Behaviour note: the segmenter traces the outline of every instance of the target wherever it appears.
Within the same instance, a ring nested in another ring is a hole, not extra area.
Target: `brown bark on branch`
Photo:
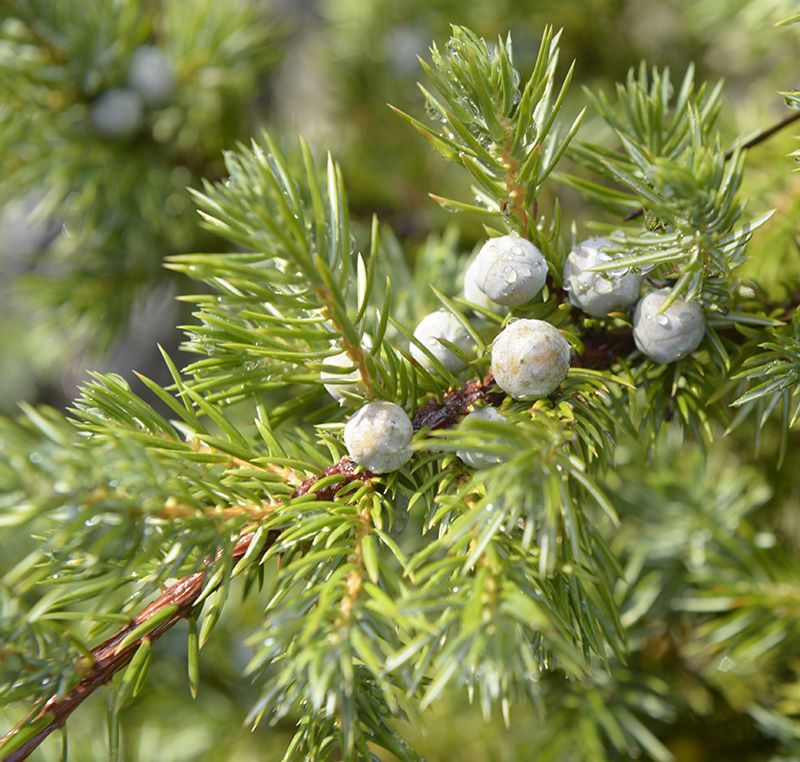
[[[495,405],[502,401],[504,395],[500,392],[491,390],[494,384],[493,374],[489,372],[482,380],[472,379],[466,382],[463,386],[448,392],[442,401],[434,400],[429,401],[419,409],[412,420],[413,429],[417,431],[425,427],[432,429],[448,428],[456,423],[459,418],[468,412],[470,406],[477,402],[487,402]]]
[[[72,712],[100,687],[108,682],[129,663],[144,640],[155,641],[181,620],[190,616],[203,590],[203,585],[214,564],[223,558],[219,552],[212,562],[206,562],[206,568],[182,578],[165,589],[161,595],[116,633],[93,650],[90,666],[82,671],[83,677],[71,691],[63,696],[54,695],[39,705],[0,740],[0,746],[30,724],[48,718],[47,724],[23,744],[3,758],[4,762],[22,762],[52,733],[63,726]],[[501,403],[505,395],[495,387],[493,375],[490,371],[481,379],[470,379],[460,387],[451,390],[440,400],[431,400],[419,408],[412,421],[415,432],[424,428],[439,429],[453,426],[477,403],[496,405]],[[584,352],[572,360],[572,366],[606,370],[619,359],[628,356],[635,348],[631,328],[627,326],[604,332],[589,332],[584,337]],[[320,500],[332,500],[341,488],[354,481],[368,481],[373,475],[367,470],[358,471],[358,465],[347,456],[320,473],[305,480],[291,494],[292,498],[310,493],[321,479],[331,476],[340,476],[341,480],[324,486],[315,493]],[[138,627],[168,607],[175,607],[165,620],[120,650],[119,645]],[[236,541],[232,554],[233,562],[238,561],[247,553],[256,533],[252,527]],[[273,546],[280,537],[280,530],[271,530],[261,552]]]
[[[25,759],[51,734],[63,725],[72,712],[101,686],[110,681],[113,676],[130,662],[144,638],[138,639],[123,649],[117,649],[127,635],[150,618],[168,606],[176,606],[174,613],[145,636],[151,642],[157,640],[175,624],[190,614],[192,608],[202,589],[206,574],[202,571],[183,578],[165,590],[163,594],[135,617],[130,624],[120,630],[93,650],[91,664],[83,678],[70,692],[63,696],[54,695],[20,722],[17,726],[0,739],[0,743],[9,740],[28,724],[49,717],[49,722],[22,745],[3,758],[7,762],[19,762]]]
[[[166,588],[162,594],[115,634],[93,649],[89,666],[81,671],[83,677],[73,689],[63,696],[54,695],[36,706],[33,711],[0,739],[0,747],[23,729],[38,721],[46,721],[45,725],[23,744],[3,758],[4,762],[22,762],[52,733],[63,726],[70,715],[100,687],[109,682],[121,670],[128,665],[145,639],[154,642],[181,620],[191,615],[213,564],[222,560],[219,552],[212,563],[207,561],[205,569],[184,577]],[[415,431],[427,426],[433,429],[451,426],[476,402],[481,401],[496,404],[504,398],[502,394],[492,390],[493,378],[490,372],[484,379],[467,381],[462,387],[449,391],[441,401],[433,400],[419,409],[413,420]],[[368,481],[373,475],[367,470],[359,471],[356,463],[346,456],[339,461],[302,482],[292,493],[291,498],[308,494],[322,478],[341,475],[341,480],[323,487],[316,493],[319,500],[332,500],[341,488],[352,481]],[[128,636],[156,615],[162,615],[169,606],[175,609],[155,627],[145,632],[123,648],[118,648]],[[246,554],[255,535],[252,529],[240,537],[233,549],[232,558],[235,563]],[[262,552],[271,547],[279,538],[280,532],[274,529],[268,536]]]
[[[0,739],[0,747],[30,724],[47,719],[47,723],[31,738],[3,758],[3,762],[22,762],[52,733],[63,726],[70,715],[101,686],[107,683],[122,669],[128,665],[145,639],[154,642],[181,620],[190,616],[201,593],[208,574],[207,568],[184,577],[167,587],[161,595],[132,619],[130,623],[92,650],[88,667],[81,670],[83,676],[77,685],[64,696],[54,695],[43,702]],[[292,493],[292,497],[307,494],[322,477],[341,474],[343,480],[323,487],[317,494],[321,500],[331,500],[345,484],[355,480],[368,480],[372,475],[368,470],[356,473],[357,465],[346,456],[317,476],[307,479]],[[163,613],[170,606],[175,610],[162,622],[121,649],[120,644],[139,627],[155,616]],[[232,558],[235,563],[246,554],[255,536],[255,532],[251,530],[241,536],[232,550]],[[270,531],[262,551],[263,553],[276,542],[280,535],[280,531]],[[213,562],[219,562],[223,555],[219,552]]]

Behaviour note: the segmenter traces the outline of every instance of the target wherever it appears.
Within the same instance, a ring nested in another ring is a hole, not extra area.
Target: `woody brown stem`
[[[37,705],[33,711],[0,739],[0,747],[28,725],[46,718],[47,722],[36,734],[3,758],[3,762],[22,762],[52,733],[63,726],[70,715],[101,686],[106,684],[122,669],[127,666],[144,640],[155,641],[180,621],[190,616],[201,593],[208,572],[207,568],[184,577],[167,587],[162,594],[116,633],[92,650],[88,668],[81,670],[83,677],[73,689],[63,696],[54,695]],[[307,494],[322,477],[340,475],[343,479],[320,489],[316,495],[322,500],[331,500],[344,485],[355,480],[367,480],[373,475],[367,470],[356,473],[357,467],[353,461],[345,457],[316,476],[309,478],[294,490],[292,497]],[[118,647],[135,629],[164,611],[167,607],[175,607],[173,612],[162,622],[123,648]],[[235,563],[246,554],[255,536],[252,528],[239,538],[232,552],[232,559]],[[261,553],[266,552],[279,538],[280,532],[274,529],[268,535]],[[213,561],[218,563],[224,555],[220,551]]]
[[[48,723],[22,745],[3,758],[7,762],[19,762],[25,759],[52,733],[63,726],[70,715],[98,688],[110,681],[116,673],[129,663],[144,639],[154,642],[179,621],[190,614],[194,604],[201,592],[207,574],[203,570],[183,578],[166,589],[163,594],[146,608],[127,625],[97,647],[91,653],[91,665],[88,672],[72,690],[64,696],[54,695],[37,708],[1,739],[0,743],[8,741],[28,724],[49,717]],[[119,646],[128,634],[167,606],[177,606],[173,614],[142,638],[119,650]]]
[[[181,579],[166,588],[161,595],[115,634],[91,651],[90,664],[79,683],[65,696],[54,695],[41,703],[0,740],[0,746],[33,722],[48,718],[47,724],[27,741],[4,758],[4,762],[22,762],[52,733],[63,726],[70,715],[96,690],[107,683],[122,669],[127,666],[144,640],[155,641],[179,622],[192,614],[210,569],[206,568]],[[476,402],[499,404],[504,395],[493,389],[493,378],[490,372],[481,380],[471,379],[461,387],[449,391],[441,401],[433,400],[419,409],[413,420],[415,431],[425,427],[436,429],[452,426]],[[357,464],[347,456],[320,473],[303,481],[291,494],[291,498],[308,494],[322,478],[341,475],[341,480],[324,486],[315,493],[320,500],[332,500],[343,486],[354,481],[371,479],[372,475],[368,470],[358,470]],[[161,623],[120,650],[119,646],[135,629],[170,606],[176,609]],[[232,553],[233,562],[239,561],[246,553],[256,534],[252,528],[238,539]],[[261,553],[265,552],[279,539],[280,531],[274,530],[269,533]],[[214,562],[222,560],[222,553],[217,553]]]
[[[460,417],[467,413],[470,406],[477,402],[484,402],[495,405],[502,401],[504,395],[500,392],[491,390],[494,384],[493,376],[490,371],[482,380],[472,379],[466,382],[462,387],[449,391],[442,401],[431,400],[419,409],[412,420],[413,429],[417,431],[425,427],[432,429],[447,428],[455,424]]]

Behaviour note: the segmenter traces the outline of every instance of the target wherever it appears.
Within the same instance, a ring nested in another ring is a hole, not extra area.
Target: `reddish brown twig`
[[[4,762],[22,762],[51,734],[63,725],[74,710],[98,688],[107,683],[130,662],[144,639],[153,642],[184,618],[190,616],[201,593],[207,576],[206,569],[180,579],[170,586],[128,624],[93,650],[89,668],[83,671],[83,679],[65,696],[54,695],[45,701],[0,739],[0,746],[32,722],[49,717],[49,721],[41,730],[4,758]],[[418,410],[412,422],[415,430],[427,427],[434,429],[452,426],[477,401],[498,405],[505,395],[494,389],[493,375],[489,373],[481,380],[472,379],[459,388],[450,390],[441,401],[431,400]],[[292,493],[291,498],[310,493],[320,480],[330,476],[341,476],[341,480],[324,486],[316,493],[320,500],[331,500],[343,486],[354,481],[371,479],[372,475],[367,469],[359,471],[356,463],[346,456],[320,473],[305,480]],[[170,605],[175,607],[175,611],[157,626],[121,649],[120,645],[131,632]],[[246,554],[255,535],[252,530],[240,537],[231,554],[236,562]],[[281,533],[275,529],[268,535],[262,553],[276,542]],[[219,561],[222,555],[218,554],[214,561]]]
[[[366,470],[357,473],[358,465],[348,457],[343,457],[340,461],[330,466],[319,474],[308,478],[299,485],[292,495],[294,497],[307,494],[322,478],[333,475],[338,475],[344,477],[343,481],[326,486],[317,491],[317,497],[321,500],[331,500],[344,484],[356,480],[366,481],[372,477],[372,473]]]
[[[417,431],[424,427],[435,429],[447,428],[455,424],[460,417],[464,415],[472,404],[480,401],[498,405],[505,395],[498,391],[492,391],[494,380],[490,371],[482,380],[472,379],[466,382],[463,386],[448,392],[443,401],[431,400],[419,409],[412,420],[413,429]]]
[[[107,683],[129,663],[144,640],[154,642],[181,620],[191,615],[207,577],[207,570],[202,570],[184,577],[167,587],[162,594],[116,633],[92,650],[88,667],[82,670],[83,676],[76,686],[64,696],[54,695],[41,704],[0,739],[0,747],[30,723],[49,718],[47,724],[23,744],[3,758],[3,762],[22,762],[52,733],[63,726],[70,715],[98,688]],[[373,475],[367,470],[356,473],[356,464],[346,456],[317,476],[307,479],[292,493],[292,497],[307,494],[322,477],[341,474],[343,480],[322,487],[317,494],[321,500],[331,500],[344,485],[355,480],[367,480]],[[161,623],[121,649],[120,644],[138,627],[171,605],[176,609]],[[247,552],[255,536],[255,531],[248,531],[239,538],[232,552],[233,562],[239,561]],[[262,553],[272,546],[280,536],[280,532],[274,529],[267,536]],[[214,561],[222,559],[222,553],[218,553]]]
[[[609,369],[619,359],[628,355],[636,349],[631,327],[625,326],[603,332],[589,332],[583,336],[584,350],[582,354],[573,356],[571,363],[572,367],[580,367],[601,370]]]
[[[117,649],[130,632],[168,606],[176,606],[174,613],[155,628],[147,633],[146,638],[152,642],[159,638],[179,621],[189,615],[202,589],[207,574],[203,570],[183,578],[165,590],[163,594],[146,608],[127,625],[92,651],[91,665],[85,675],[75,687],[63,697],[54,695],[43,704],[40,709],[36,709],[0,740],[0,744],[9,740],[28,724],[49,716],[49,723],[19,747],[3,758],[7,762],[19,762],[25,759],[52,733],[63,725],[72,712],[98,688],[111,680],[114,675],[131,661],[144,638],[137,640],[121,650]]]

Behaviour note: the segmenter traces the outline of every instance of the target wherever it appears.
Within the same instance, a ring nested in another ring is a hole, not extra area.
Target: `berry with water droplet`
[[[498,313],[503,313],[507,311],[507,308],[491,300],[477,285],[474,278],[474,260],[467,268],[464,275],[463,292],[463,298],[468,301],[486,310]]]
[[[384,401],[376,401],[363,406],[347,422],[344,429],[344,442],[350,456],[358,465],[377,473],[383,473],[400,469],[411,457],[412,453],[409,447],[413,432],[412,424],[406,412],[399,406],[393,403]]]
[[[487,454],[481,450],[465,449],[457,450],[457,456],[468,466],[476,469],[489,467],[501,463],[502,459],[495,455]],[[466,423],[470,421],[484,420],[489,421],[504,421],[508,419],[494,407],[485,407],[468,414],[464,419],[462,423]]]
[[[490,239],[481,248],[472,266],[472,273],[476,286],[494,302],[508,306],[517,306],[530,301],[543,289],[548,271],[548,266],[539,249],[530,242],[516,235],[507,235]]]
[[[470,335],[458,319],[450,312],[443,310],[439,310],[427,315],[416,327],[414,335],[445,368],[452,372],[459,372],[467,366],[462,359],[439,340],[444,340],[451,343],[467,354],[474,348],[474,343]],[[430,368],[432,364],[429,356],[413,343],[410,348],[413,358],[424,367]]]
[[[705,322],[703,309],[697,301],[687,302],[678,298],[668,307],[661,312],[662,307],[670,292],[665,288],[650,293],[641,299],[636,308],[633,318],[633,334],[636,345],[639,350],[658,363],[670,363],[691,353],[700,345],[705,333]]]
[[[569,294],[570,303],[593,317],[602,317],[614,311],[626,310],[635,303],[639,295],[641,280],[639,275],[618,270],[602,272],[592,271],[596,266],[612,261],[612,256],[604,251],[605,247],[613,246],[613,242],[606,238],[590,238],[577,245],[569,254],[564,264],[564,288]]]
[[[493,344],[491,354],[491,367],[497,385],[513,398],[523,400],[548,396],[562,383],[568,372],[570,363],[570,346],[557,329],[545,321],[531,319],[513,321],[498,335]]]

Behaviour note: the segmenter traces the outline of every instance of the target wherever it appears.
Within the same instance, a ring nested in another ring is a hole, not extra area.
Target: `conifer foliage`
[[[715,125],[723,90],[696,85],[690,70],[676,85],[669,71],[641,67],[609,96],[588,95],[589,103],[612,129],[617,145],[604,146],[579,139],[583,112],[569,119],[561,112],[572,71],[558,78],[558,34],[546,29],[532,73],[517,72],[510,37],[491,44],[459,26],[444,46],[432,46],[423,89],[428,120],[400,113],[444,159],[462,166],[471,186],[462,199],[433,198],[447,210],[482,216],[488,236],[520,240],[544,258],[526,302],[501,305],[462,298],[447,245],[432,243],[411,267],[375,219],[368,234],[351,225],[342,173],[331,156],[321,163],[303,140],[287,147],[268,133],[225,155],[225,178],[193,193],[205,228],[231,244],[226,252],[171,256],[168,266],[200,283],[185,347],[198,358],[180,372],[165,353],[174,382],[166,389],[142,377],[158,409],[114,375],[95,375],[67,416],[39,408],[3,425],[1,526],[20,541],[0,585],[0,688],[4,703],[28,701],[34,709],[0,741],[3,759],[22,760],[102,685],[109,685],[112,729],[147,682],[160,636],[185,620],[188,625],[188,679],[194,692],[200,683],[204,645],[241,593],[261,610],[260,625],[245,635],[252,655],[245,671],[261,696],[245,715],[250,724],[300,717],[285,759],[420,759],[404,729],[447,692],[465,690],[487,716],[532,703],[543,712],[536,750],[542,759],[598,759],[630,753],[671,760],[663,735],[672,721],[718,701],[752,719],[759,740],[790,751],[800,744],[798,725],[780,713],[778,693],[753,688],[745,705],[735,704],[709,663],[722,652],[737,662],[759,657],[768,670],[800,644],[795,583],[771,592],[769,583],[792,579],[791,555],[747,522],[768,491],[749,471],[736,471],[712,455],[725,429],[773,427],[785,447],[799,413],[800,346],[792,299],[778,303],[738,275],[753,234],[769,213],[748,211],[739,193],[748,152],[741,144],[726,152]],[[579,189],[594,203],[614,213],[592,281],[599,294],[630,274],[641,279],[642,294],[661,294],[652,330],[684,331],[682,305],[702,318],[675,356],[654,353],[634,335],[631,308],[587,315],[572,303],[562,275],[572,242],[554,194],[566,184]],[[410,456],[394,457],[373,471],[359,466],[364,439],[349,451],[347,422],[385,402],[410,419]],[[696,701],[668,688],[663,655],[694,659],[685,679]],[[658,463],[679,460],[683,443],[708,448],[712,456],[672,470],[674,483],[659,481]],[[511,256],[490,273],[513,284],[532,266]],[[420,335],[413,327],[436,311],[444,312]],[[509,383],[496,384],[491,369],[501,366]],[[435,324],[464,329],[436,337]]]
[[[202,244],[184,188],[206,176],[219,177],[219,152],[243,135],[257,79],[270,60],[270,28],[249,0],[236,0],[223,8],[207,0],[157,3],[148,13],[134,0],[108,3],[101,0],[5,0],[0,6],[0,150],[3,156],[0,202],[31,196],[37,200],[39,216],[56,221],[64,230],[31,266],[26,285],[28,297],[57,311],[59,321],[75,332],[82,328],[100,347],[112,340],[124,325],[134,303],[163,281],[162,257],[167,253],[190,250]]]

